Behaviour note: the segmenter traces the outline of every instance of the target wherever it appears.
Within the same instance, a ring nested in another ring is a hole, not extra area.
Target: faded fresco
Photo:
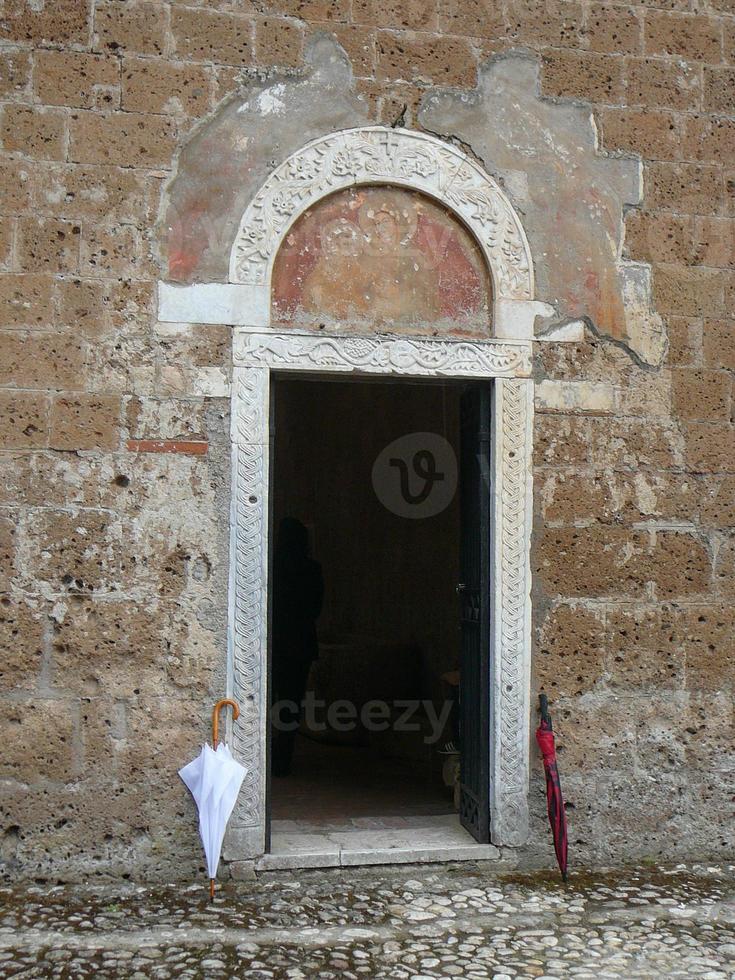
[[[491,283],[479,248],[469,232],[443,208],[419,193],[392,187],[370,186],[342,191],[322,201],[305,213],[288,233],[275,264],[273,276],[274,321],[302,325],[338,321],[345,327],[370,327],[374,329],[481,336],[490,334]]]

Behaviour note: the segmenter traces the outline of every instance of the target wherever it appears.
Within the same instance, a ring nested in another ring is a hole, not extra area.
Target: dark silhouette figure
[[[281,703],[274,715],[274,725],[272,751],[274,776],[284,776],[290,771],[300,707],[304,697],[310,666],[318,656],[316,621],[321,612],[324,588],[321,565],[309,556],[308,529],[296,518],[286,517],[280,523],[274,556],[272,621],[273,641],[273,705]]]

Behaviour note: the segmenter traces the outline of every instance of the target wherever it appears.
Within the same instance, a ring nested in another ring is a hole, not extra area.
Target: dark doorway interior
[[[274,616],[279,619],[278,538],[285,518],[296,519],[307,531],[311,559],[321,565],[323,600],[317,622],[318,658],[302,669],[307,706],[291,739],[293,754],[284,753],[279,731],[272,726],[271,819],[298,822],[301,826],[347,824],[365,819],[431,816],[457,813],[452,771],[458,771],[459,756],[445,753],[446,743],[457,740],[456,718],[447,711],[456,693],[461,654],[460,627],[460,496],[456,471],[459,458],[461,385],[454,383],[308,380],[281,378],[274,381],[273,428],[275,435],[272,474],[274,565],[271,576]],[[292,695],[299,685],[284,683],[282,630],[273,622],[271,696],[278,697],[277,685]],[[279,726],[290,717],[281,708],[271,714]],[[314,565],[305,574],[313,589]]]

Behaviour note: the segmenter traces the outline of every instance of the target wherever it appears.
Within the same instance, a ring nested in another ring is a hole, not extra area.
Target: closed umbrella
[[[197,805],[199,814],[199,830],[206,858],[210,885],[210,900],[214,898],[215,880],[226,826],[236,802],[239,791],[247,770],[234,759],[227,745],[223,742],[218,744],[218,729],[219,711],[226,705],[232,706],[234,720],[239,716],[239,709],[236,703],[229,699],[223,699],[215,705],[212,718],[213,728],[213,746],[205,744],[197,758],[179,770],[179,774],[190,791]]]
[[[568,847],[566,813],[560,783],[551,718],[548,711],[548,701],[546,695],[539,695],[541,718],[540,724],[536,731],[536,739],[542,754],[546,779],[547,801],[547,810],[558,864],[564,881],[567,881]]]

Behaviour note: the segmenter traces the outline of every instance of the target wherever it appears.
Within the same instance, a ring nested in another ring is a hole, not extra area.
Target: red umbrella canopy
[[[554,735],[545,696],[541,695],[541,722],[536,731],[536,739],[542,754],[546,779],[547,801],[547,810],[558,864],[564,881],[567,881],[568,853],[567,822],[557,763]]]

